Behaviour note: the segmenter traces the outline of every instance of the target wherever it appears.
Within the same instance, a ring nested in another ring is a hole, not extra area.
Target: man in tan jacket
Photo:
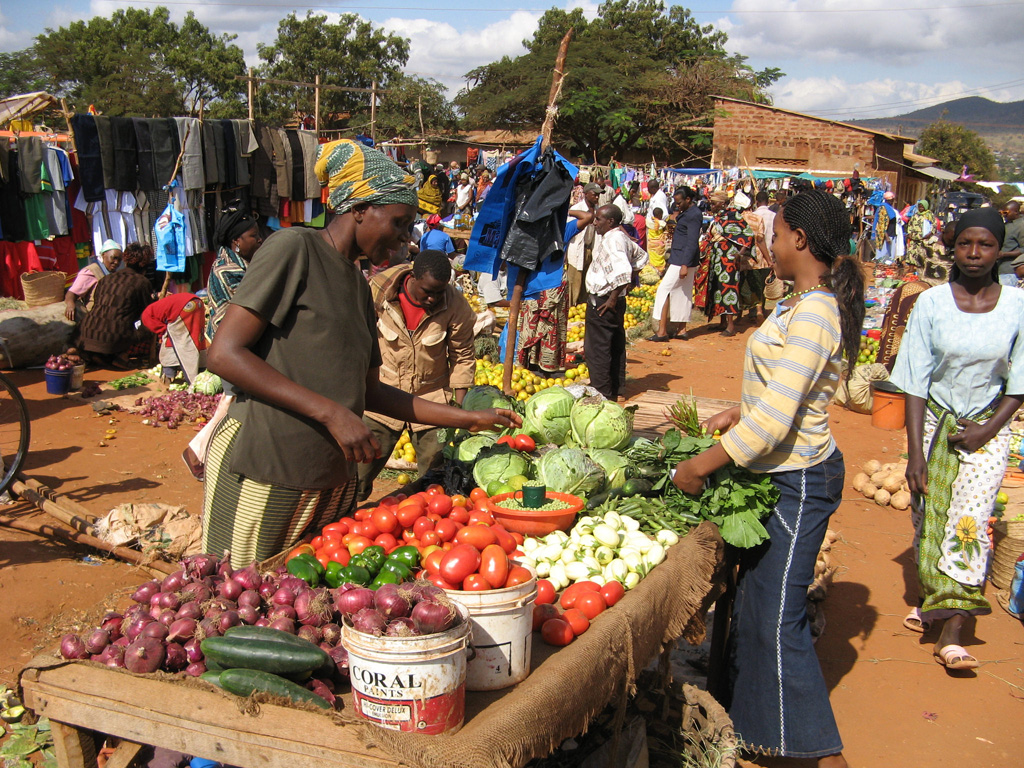
[[[448,402],[453,398],[460,405],[474,379],[475,363],[473,351],[475,314],[461,294],[450,282],[451,264],[446,254],[438,250],[425,250],[416,255],[413,263],[393,267],[374,276],[370,283],[376,313],[381,358],[380,381],[412,394],[438,402]],[[362,419],[381,445],[382,454],[375,462],[358,466],[358,500],[367,500],[372,493],[374,480],[386,464],[404,428],[408,425],[417,456],[418,469],[421,474],[429,468],[440,451],[436,428],[421,424],[407,424],[369,411]]]

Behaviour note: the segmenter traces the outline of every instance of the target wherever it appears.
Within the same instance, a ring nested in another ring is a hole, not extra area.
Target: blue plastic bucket
[[[56,395],[64,395],[69,392],[73,370],[69,369],[64,371],[44,369],[46,389],[49,394]]]

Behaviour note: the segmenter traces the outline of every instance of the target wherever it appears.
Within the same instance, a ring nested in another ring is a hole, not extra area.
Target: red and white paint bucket
[[[347,625],[342,626],[342,642],[349,655],[349,673],[355,709],[359,716],[378,725],[395,730],[427,734],[455,732],[462,726],[465,712],[465,686],[470,625],[468,610],[456,603],[461,619],[457,626],[444,632],[421,636],[405,637],[374,636],[359,632]]]

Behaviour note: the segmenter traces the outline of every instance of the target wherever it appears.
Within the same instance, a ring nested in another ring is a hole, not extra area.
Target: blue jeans
[[[842,744],[829,701],[828,691],[813,645],[806,609],[807,589],[813,578],[814,565],[830,518],[840,503],[845,474],[842,453],[837,449],[822,463],[805,469],[772,473],[771,478],[781,497],[765,524],[771,539],[760,546],[742,553],[729,645],[729,695],[726,704],[738,735],[749,749],[762,753],[810,759],[842,752]]]

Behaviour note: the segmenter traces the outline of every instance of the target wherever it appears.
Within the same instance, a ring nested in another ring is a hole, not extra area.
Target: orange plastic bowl
[[[530,536],[543,536],[558,530],[566,531],[570,529],[577,515],[585,505],[584,500],[572,494],[549,491],[545,494],[547,499],[556,499],[572,505],[564,509],[552,511],[509,509],[501,506],[501,502],[521,495],[521,491],[496,495],[491,497],[492,513],[496,521],[504,526],[507,530]]]

